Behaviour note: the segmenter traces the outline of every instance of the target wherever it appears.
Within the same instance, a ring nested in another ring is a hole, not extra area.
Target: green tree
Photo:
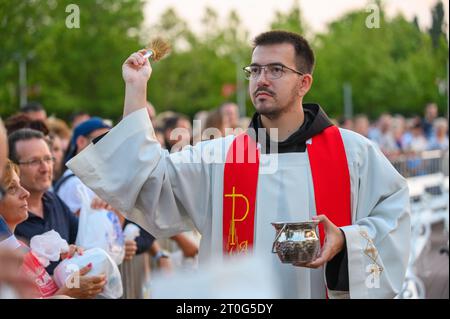
[[[15,2],[9,0],[0,2],[0,114],[4,116],[17,110],[19,106],[18,77],[18,60],[28,59],[28,76],[29,98],[41,101],[49,111],[63,117],[79,108],[106,117],[119,117],[123,101],[123,83],[120,72],[121,64],[130,53],[144,46],[149,39],[157,35],[165,36],[174,47],[169,57],[153,65],[154,72],[149,84],[149,97],[159,111],[174,110],[192,115],[199,110],[215,108],[226,100],[237,100],[243,103],[242,94],[223,95],[223,88],[238,84],[237,93],[245,90],[246,83],[242,81],[242,67],[249,63],[251,55],[249,36],[237,12],[231,11],[223,22],[212,8],[205,8],[202,34],[195,34],[173,9],[167,9],[156,24],[147,29],[143,28],[143,0],[116,1],[112,0],[79,0],[81,29],[68,29],[65,24],[67,14],[64,10],[71,0],[35,0]],[[385,111],[407,114],[422,113],[424,104],[430,101],[437,102],[442,111],[446,105],[446,97],[439,92],[438,86],[446,78],[448,42],[443,32],[442,3],[436,5],[431,12],[434,21],[431,30],[421,31],[416,20],[408,21],[402,16],[386,19],[381,1],[373,2],[380,7],[380,28],[369,28],[367,22],[368,14],[364,9],[349,12],[330,24],[325,32],[311,35],[303,19],[299,3],[295,0],[290,11],[276,12],[270,27],[298,32],[308,37],[315,51],[317,60],[313,86],[305,101],[319,102],[331,116],[340,116],[343,112],[343,85],[352,85],[354,113],[364,112],[374,117]],[[247,116],[253,112],[253,107],[247,98]]]
[[[366,20],[368,13],[362,10],[348,13],[330,24],[326,33],[317,35],[314,42],[317,61],[312,90],[305,100],[320,102],[331,116],[339,116],[343,115],[343,84],[348,83],[352,86],[354,113],[366,113],[373,117],[378,116],[381,112],[402,113],[406,115],[422,112],[425,103],[436,100],[442,109],[445,104],[444,97],[438,93],[437,80],[445,78],[446,59],[444,57],[448,50],[448,44],[444,44],[440,49],[433,52],[430,35],[421,31],[412,23],[405,20],[401,15],[389,20],[385,17],[383,7],[380,6],[380,28],[367,29]]]
[[[294,0],[292,7],[285,13],[280,11],[276,11],[274,19],[270,26],[271,30],[284,30],[294,32],[296,32],[300,34],[305,35],[307,31],[307,27],[305,22],[303,19],[301,9],[298,0]]]
[[[429,30],[429,33],[432,39],[433,47],[436,48],[440,43],[440,41],[441,37],[445,37],[444,26],[444,7],[442,1],[439,1],[432,9],[431,16],[432,14],[432,24]]]
[[[11,1],[1,2],[5,6],[9,6],[2,17],[2,24],[7,30],[16,29],[21,30],[16,32],[1,31],[1,35],[9,44],[7,52],[3,51],[5,58],[1,60],[1,69],[5,67],[11,72],[2,72],[2,79],[6,85],[0,89],[0,103],[8,105],[0,113],[18,109],[17,90],[17,64],[11,61],[11,52],[33,53],[33,57],[28,64],[28,86],[36,89],[29,98],[41,101],[49,113],[54,113],[60,116],[66,116],[75,110],[80,109],[107,117],[118,117],[121,113],[121,106],[123,102],[123,82],[120,75],[120,66],[129,53],[139,48],[138,34],[143,18],[142,8],[144,3],[140,0],[118,1],[111,0],[81,1],[77,3],[80,10],[80,28],[69,29],[66,25],[67,12],[66,7],[74,1],[67,0],[56,0],[50,1],[37,0],[33,1],[22,1],[15,7],[16,2]]]
[[[12,112],[19,107],[19,61],[25,61],[29,64],[33,63],[37,54],[36,50],[46,38],[50,28],[54,21],[50,13],[54,8],[54,4],[46,1],[0,1],[0,44],[1,42],[0,54],[0,115]]]
[[[226,97],[222,95],[222,89],[225,84],[236,83],[236,71],[243,67],[245,63],[242,57],[249,55],[248,34],[242,26],[238,13],[231,11],[227,18],[228,23],[222,26],[217,13],[211,8],[206,8],[202,21],[204,29],[208,31],[201,36],[195,37],[189,32],[173,32],[181,26],[186,25],[173,9],[169,9],[162,15],[160,20],[154,28],[162,31],[162,26],[166,27],[166,32],[173,43],[177,43],[171,55],[166,59],[153,65],[153,72],[149,87],[149,98],[155,105],[158,111],[172,110],[185,113],[192,116],[198,111],[211,109],[218,106],[227,99],[235,99],[235,95]]]

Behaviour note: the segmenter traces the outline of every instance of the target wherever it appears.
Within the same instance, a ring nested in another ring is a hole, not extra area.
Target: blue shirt
[[[12,234],[2,216],[0,216],[0,242],[1,242],[6,239],[10,237]]]
[[[19,239],[23,239],[29,242],[32,237],[36,235],[40,235],[48,231],[53,230],[59,233],[61,237],[67,241],[69,245],[71,244],[75,244],[78,228],[78,217],[71,212],[70,210],[58,196],[48,191],[43,196],[43,219],[32,212],[28,212],[29,215],[27,219],[16,227],[15,234]],[[51,275],[58,262],[53,262],[46,268]]]

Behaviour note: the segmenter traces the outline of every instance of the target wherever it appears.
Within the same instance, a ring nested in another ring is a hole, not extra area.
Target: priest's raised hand
[[[152,68],[148,59],[144,58],[145,50],[141,50],[130,55],[126,60],[122,66],[122,75],[126,85],[124,109],[124,117],[137,110],[143,108],[147,105],[147,84],[152,72]]]

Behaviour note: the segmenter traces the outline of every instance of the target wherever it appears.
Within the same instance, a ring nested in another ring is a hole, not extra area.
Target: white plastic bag
[[[53,230],[51,230],[40,235],[36,235],[31,238],[30,245],[31,253],[37,258],[39,262],[43,267],[47,267],[50,263],[50,261],[59,261],[61,253],[68,252],[69,248],[68,244],[66,240],[62,239],[59,233]]]
[[[92,269],[85,275],[90,276],[96,276],[105,273],[107,282],[103,290],[104,291],[98,295],[108,298],[116,299],[121,297],[123,293],[122,279],[118,268],[116,264],[109,255],[102,248],[92,248],[83,252],[83,255],[74,255],[72,258],[63,260],[54,270],[54,279],[58,287],[60,287],[65,284],[68,279],[69,279],[68,285],[75,285],[74,278],[67,278],[92,262]]]
[[[132,223],[130,223],[126,225],[123,232],[126,241],[127,240],[135,240],[140,234],[140,230],[138,226]]]
[[[89,195],[84,187],[79,187],[78,189],[82,202],[79,218],[79,223],[76,244],[84,249],[101,248],[107,252],[117,265],[121,264],[124,258],[125,252],[124,243],[124,239],[119,219],[114,212],[101,209],[101,210],[91,208],[92,199]]]

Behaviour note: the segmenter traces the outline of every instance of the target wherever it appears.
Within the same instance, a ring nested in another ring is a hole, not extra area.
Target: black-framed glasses
[[[272,64],[263,65],[253,64],[249,66],[243,68],[247,79],[257,79],[261,74],[262,70],[264,70],[270,79],[274,80],[282,77],[286,69],[300,75],[304,75],[305,74],[294,69],[288,67],[280,63],[270,63]]]
[[[55,161],[55,157],[45,157],[41,159],[33,159],[26,161],[18,162],[17,164],[21,165],[25,165],[33,167],[37,167],[41,165],[43,163],[45,163],[49,165],[54,163]]]

